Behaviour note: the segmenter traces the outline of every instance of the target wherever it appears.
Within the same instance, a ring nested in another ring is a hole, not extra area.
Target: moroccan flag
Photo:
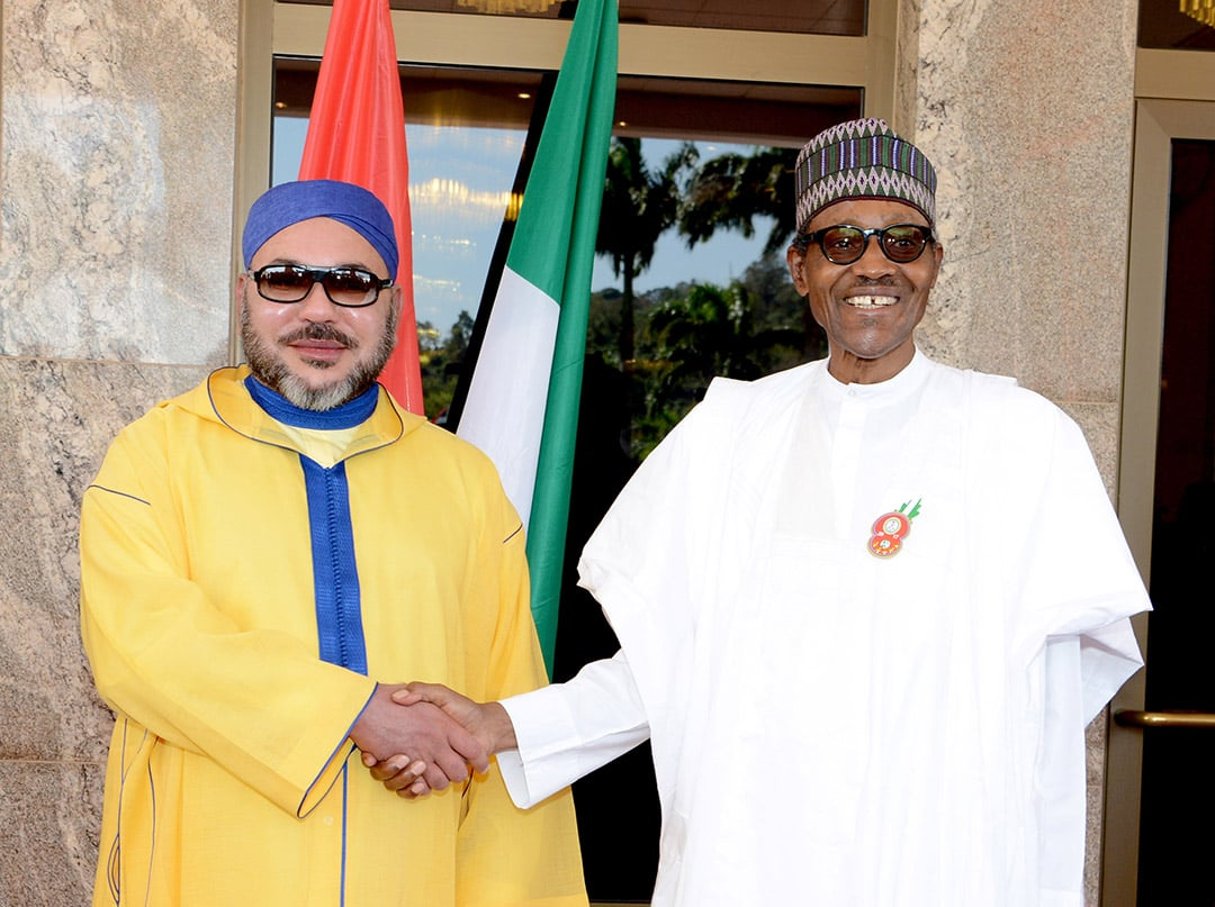
[[[497,465],[510,499],[528,524],[527,552],[531,577],[532,609],[544,656],[551,675],[589,306],[591,276],[615,99],[617,56],[617,0],[579,0],[570,36],[524,194],[514,234],[459,423],[458,434],[487,452]]]
[[[394,221],[401,261],[395,278],[401,286],[403,301],[397,332],[398,344],[379,378],[397,399],[413,413],[424,412],[413,293],[411,231],[403,104],[388,0],[334,0],[331,16],[299,172],[299,179],[333,179],[358,184],[373,192],[386,205]]]

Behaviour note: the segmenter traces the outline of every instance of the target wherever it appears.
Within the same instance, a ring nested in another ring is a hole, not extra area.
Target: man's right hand
[[[454,691],[442,684],[413,682],[393,691],[392,700],[398,704],[412,707],[418,704],[429,703],[437,706],[474,736],[482,747],[490,754],[517,747],[514,727],[505,709],[496,701],[479,703]]]
[[[400,706],[415,708],[428,704],[437,706],[471,733],[486,752],[491,754],[517,746],[513,725],[505,709],[498,702],[478,703],[441,684],[430,684],[415,682],[403,688],[395,688],[391,699]],[[402,754],[395,754],[391,758],[368,766],[373,777],[403,797],[412,798],[423,796],[432,789],[429,773],[423,771],[424,766],[413,764]]]
[[[402,705],[394,701],[394,694],[408,695],[403,685],[380,684],[348,735],[364,754],[365,765],[369,754],[378,763],[408,754],[404,762],[411,769],[423,762],[422,777],[430,789],[441,790],[450,783],[467,780],[469,764],[479,771],[487,770],[489,752],[476,736],[469,733],[439,707],[421,697],[414,698],[412,705]]]

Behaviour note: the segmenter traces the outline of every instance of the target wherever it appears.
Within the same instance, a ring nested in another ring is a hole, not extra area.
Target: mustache
[[[278,339],[280,344],[289,344],[301,340],[319,340],[339,343],[349,349],[357,349],[359,345],[358,340],[330,324],[318,323],[313,323],[281,335]]]

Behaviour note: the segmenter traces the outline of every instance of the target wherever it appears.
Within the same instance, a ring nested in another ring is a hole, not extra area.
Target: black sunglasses
[[[835,225],[802,235],[800,245],[803,250],[811,243],[818,244],[824,256],[832,263],[846,265],[858,261],[866,252],[870,237],[876,236],[883,253],[888,260],[902,265],[917,260],[933,240],[931,227],[915,224],[899,224],[883,228],[862,228],[850,225]]]
[[[299,302],[306,298],[316,283],[321,284],[327,297],[333,304],[344,307],[363,307],[373,304],[378,298],[380,291],[393,285],[392,278],[382,279],[368,270],[345,266],[318,268],[295,264],[273,264],[249,273],[261,297],[273,302],[285,304]]]

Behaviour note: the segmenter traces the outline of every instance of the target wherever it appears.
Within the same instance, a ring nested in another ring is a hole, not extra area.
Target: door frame
[[[1171,143],[1173,139],[1215,140],[1215,53],[1140,51],[1137,60],[1135,137],[1129,246],[1124,373],[1118,485],[1119,516],[1133,555],[1145,582],[1149,581],[1168,242]],[[1143,730],[1123,727],[1111,720],[1107,749],[1101,907],[1136,907],[1138,856]],[[1144,709],[1146,675],[1141,670],[1112,699],[1111,711]],[[1142,651],[1147,647],[1147,615],[1140,615],[1133,620]]]

